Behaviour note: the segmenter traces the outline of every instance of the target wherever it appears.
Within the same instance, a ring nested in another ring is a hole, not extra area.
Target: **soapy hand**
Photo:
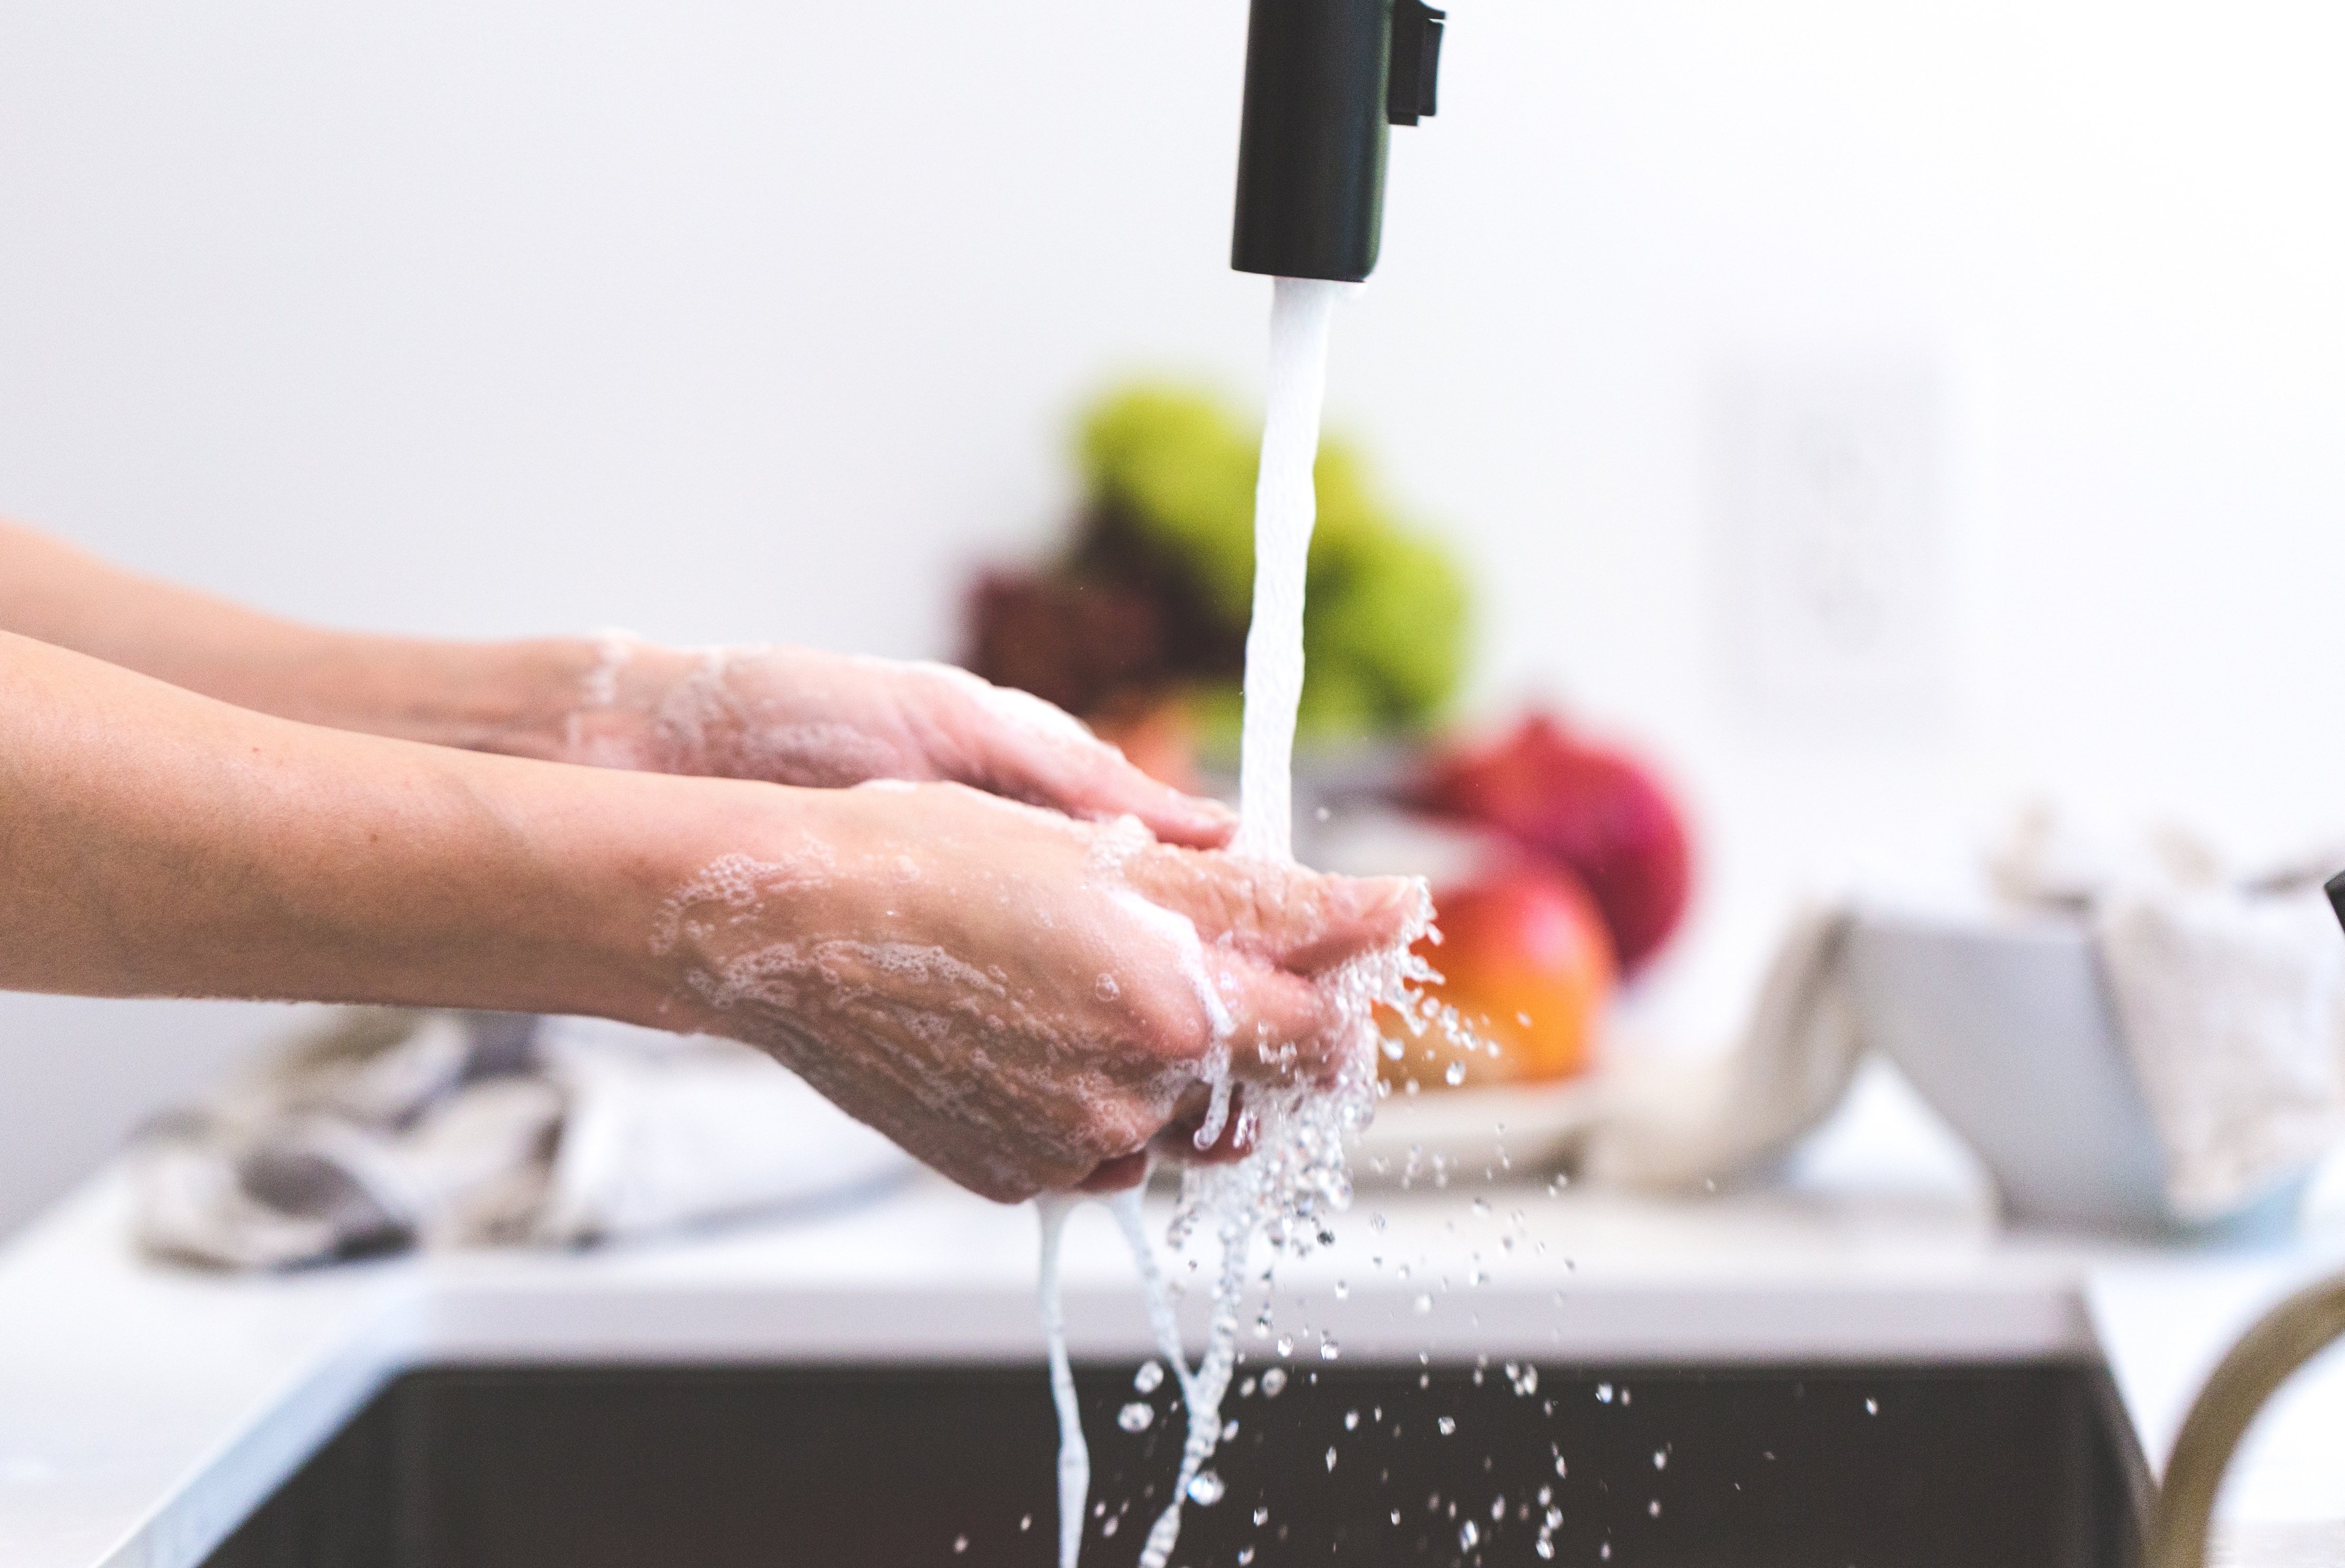
[[[836,1103],[962,1185],[997,1200],[1138,1180],[1149,1148],[1195,1158],[1187,1145],[1221,1064],[1240,1084],[1331,1076],[1338,1052],[1357,1048],[1315,980],[1350,957],[1397,940],[1423,897],[1415,882],[1343,879],[1162,844],[1132,820],[1089,823],[950,785],[892,784],[799,797],[807,808],[708,866],[668,902],[654,941],[688,1016],[675,1023],[766,1048]],[[1225,1131],[1213,1153],[1232,1154],[1234,1135]]]
[[[954,782],[1092,820],[1134,816],[1164,842],[1214,849],[1229,840],[1235,817],[1217,802],[1192,797],[1152,780],[1064,711],[1025,693],[1000,687],[954,667],[777,647],[681,651],[611,636],[564,727],[559,752],[566,760],[832,789],[876,779]]]

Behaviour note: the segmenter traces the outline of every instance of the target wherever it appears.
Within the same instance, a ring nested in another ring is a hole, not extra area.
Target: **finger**
[[[1309,980],[1225,952],[1213,952],[1208,959],[1229,1015],[1230,1031],[1224,1040],[1229,1054],[1229,1070],[1237,1079],[1278,1084],[1299,1076],[1315,1084],[1332,1078],[1341,1044],[1340,1023],[1328,998]]]
[[[1221,801],[1183,793],[1147,775],[1105,741],[1056,742],[1017,737],[996,764],[1012,770],[1028,799],[1077,816],[1111,820],[1127,815],[1137,818],[1160,841],[1198,849],[1218,849],[1228,842],[1236,830],[1237,815]]]
[[[1217,849],[1235,832],[1236,816],[1220,802],[1188,795],[1151,778],[1064,710],[1027,692],[991,685],[962,669],[921,666],[930,723],[941,732],[934,753],[958,756],[959,767],[947,769],[965,781],[1032,803],[1088,818],[1137,817],[1162,842]]]
[[[1196,1142],[1210,1112],[1211,1090],[1202,1084],[1184,1096],[1179,1112],[1151,1145],[1158,1156],[1185,1164],[1212,1165],[1233,1163],[1252,1153],[1255,1142],[1252,1118],[1245,1114],[1245,1088],[1242,1085],[1233,1086],[1223,1125],[1214,1140],[1201,1149]]]
[[[1221,854],[1184,851],[1166,847],[1146,850],[1126,862],[1122,874],[1142,895],[1189,918],[1208,944],[1233,948],[1300,975],[1323,972],[1361,953],[1396,942],[1420,924],[1430,905],[1422,881],[1402,878],[1355,879],[1325,876],[1306,870]]]
[[[1076,1185],[1075,1190],[1089,1194],[1101,1195],[1125,1190],[1142,1184],[1149,1174],[1150,1154],[1145,1148],[1101,1162],[1082,1180]]]

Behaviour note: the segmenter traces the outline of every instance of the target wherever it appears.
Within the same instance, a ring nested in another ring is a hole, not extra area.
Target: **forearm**
[[[565,726],[601,657],[588,638],[555,638],[504,643],[466,643],[340,633],[296,624],[192,590],[131,574],[36,533],[0,522],[0,629],[89,656],[228,703],[304,723],[473,749],[545,758],[563,755]]]
[[[235,708],[54,647],[0,633],[0,987],[107,995],[227,995],[589,1013],[659,1023],[672,985],[650,948],[658,909],[680,881],[723,849],[755,786],[571,769],[321,729]]]

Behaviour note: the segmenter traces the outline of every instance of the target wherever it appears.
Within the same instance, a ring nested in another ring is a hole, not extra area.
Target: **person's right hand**
[[[1367,1049],[1360,1022],[1336,1018],[1317,979],[1346,960],[1402,937],[1425,902],[1421,885],[1406,880],[1355,881],[1158,843],[1135,822],[1088,823],[946,783],[801,792],[738,852],[717,859],[667,904],[655,943],[688,1016],[673,1022],[763,1047],[835,1102],[959,1183],[996,1200],[1138,1180],[1151,1143],[1177,1155],[1203,1102],[1209,1072],[1221,1052],[1242,1084],[1332,1074],[1338,1052]]]

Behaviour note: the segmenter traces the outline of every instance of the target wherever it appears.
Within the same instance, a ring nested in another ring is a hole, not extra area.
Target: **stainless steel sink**
[[[1225,1412],[1241,1423],[1215,1462],[1227,1495],[1189,1511],[1176,1564],[1536,1564],[1547,1508],[1561,1514],[1548,1534],[1555,1563],[1782,1568],[2129,1568],[2140,1561],[2147,1473],[2104,1373],[2089,1364],[2035,1362],[1986,1367],[1538,1368],[1535,1383],[1503,1366],[1297,1366],[1277,1395],[1233,1395]],[[1052,1411],[1039,1367],[527,1367],[426,1368],[398,1378],[207,1561],[214,1568],[765,1568],[1051,1563],[1054,1518]],[[1094,1477],[1085,1562],[1131,1563],[1171,1481],[1181,1426],[1171,1380],[1150,1395],[1152,1424],[1127,1433],[1116,1412],[1139,1399],[1130,1364],[1082,1369]]]

